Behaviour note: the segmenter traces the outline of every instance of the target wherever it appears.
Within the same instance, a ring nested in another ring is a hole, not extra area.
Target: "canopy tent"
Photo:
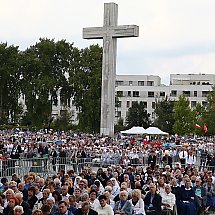
[[[127,130],[123,131],[120,132],[123,134],[145,134],[146,133],[144,128],[142,127],[137,127],[135,126]]]
[[[167,132],[163,132],[163,131],[156,127],[150,127],[146,129],[145,132],[146,134],[151,135],[168,135],[168,133]]]

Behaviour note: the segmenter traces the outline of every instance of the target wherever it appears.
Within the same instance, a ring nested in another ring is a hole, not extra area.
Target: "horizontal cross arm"
[[[104,28],[102,27],[90,27],[88,28],[83,28],[83,39],[102,39],[104,35]]]
[[[123,25],[119,26],[113,27],[113,30],[112,37],[116,38],[131,37],[138,37],[139,35],[139,26],[133,25]]]

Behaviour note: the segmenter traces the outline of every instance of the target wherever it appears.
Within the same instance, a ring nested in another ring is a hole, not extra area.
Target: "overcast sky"
[[[139,26],[140,30],[140,34],[138,38],[128,38],[118,39],[117,64],[117,74],[135,74],[158,75],[162,78],[162,83],[169,84],[169,73],[204,73],[215,74],[215,0],[115,0],[114,2],[118,4],[118,25],[124,25],[135,24]],[[36,43],[40,37],[55,38],[56,40],[65,39],[70,42],[74,42],[74,45],[80,48],[84,48],[92,44],[98,43],[102,45],[101,40],[86,40],[82,39],[82,27],[98,27],[103,25],[103,17],[104,3],[110,1],[96,0],[0,0],[0,41],[18,45],[22,50]]]

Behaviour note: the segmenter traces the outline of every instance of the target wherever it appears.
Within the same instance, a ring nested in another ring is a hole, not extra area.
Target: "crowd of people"
[[[138,137],[117,137],[113,139],[85,134],[78,135],[70,132],[13,132],[5,131],[0,134],[0,152],[2,161],[16,168],[16,161],[24,156],[29,158],[40,157],[46,160],[52,158],[52,163],[47,163],[47,168],[53,168],[53,173],[45,177],[41,173],[29,172],[22,177],[14,173],[7,177],[2,174],[0,188],[0,214],[49,215],[110,215],[114,214],[119,215],[159,215],[163,214],[180,215],[196,215],[213,212],[215,204],[215,168],[214,145],[208,144],[208,140],[205,139],[190,143],[186,141],[182,141],[166,139],[151,141]],[[75,165],[69,165],[66,161],[56,169],[56,158],[60,157],[76,161],[90,158],[97,159],[97,154],[101,155],[100,167],[96,170],[83,164],[78,171]],[[175,146],[168,144],[164,146],[164,143],[175,141]],[[215,140],[210,139],[210,144]]]

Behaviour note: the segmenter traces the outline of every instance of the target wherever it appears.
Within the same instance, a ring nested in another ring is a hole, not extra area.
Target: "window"
[[[183,91],[183,95],[186,97],[190,97],[190,91]]]
[[[197,102],[195,101],[191,101],[191,108],[196,107]]]
[[[122,97],[123,95],[123,91],[117,91],[117,97]]]
[[[138,102],[136,101],[132,101],[132,107],[134,107],[134,105]]]
[[[132,86],[133,85],[133,81],[129,81],[129,86]]]
[[[155,113],[153,111],[151,114],[152,119],[155,119]]]
[[[144,86],[144,81],[138,81],[138,86]]]
[[[154,92],[150,91],[148,93],[148,97],[154,97]]]
[[[67,114],[67,110],[60,110],[60,116],[65,116]]]
[[[145,107],[143,108],[147,108],[147,102],[145,102],[141,101],[140,104],[141,104]]]
[[[172,98],[173,97],[177,97],[177,90],[172,90],[171,93]]]
[[[154,81],[147,81],[147,86],[154,86]]]
[[[116,87],[119,86],[123,86],[124,84],[124,82],[122,81],[116,81]]]
[[[127,101],[126,106],[128,108],[130,108],[130,101]]]
[[[115,107],[120,108],[122,103],[121,101],[116,101],[115,103]]]
[[[133,97],[139,97],[139,91],[133,91]]]
[[[197,97],[197,91],[194,91],[194,97]]]
[[[160,92],[160,97],[165,97],[165,92]]]
[[[115,117],[119,117],[120,119],[121,115],[121,111],[116,111],[115,113]]]
[[[202,101],[202,106],[206,107],[207,106],[207,102],[206,101]]]
[[[131,97],[131,91],[128,91],[128,96]]]
[[[152,109],[155,109],[155,102],[152,102]]]
[[[207,97],[209,92],[210,91],[202,91],[202,97]]]

